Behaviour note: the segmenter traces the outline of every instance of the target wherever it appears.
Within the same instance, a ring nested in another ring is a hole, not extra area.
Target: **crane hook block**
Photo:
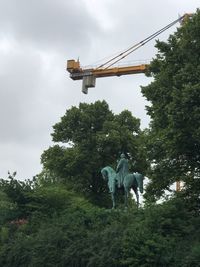
[[[88,88],[90,88],[95,87],[96,81],[96,77],[93,75],[86,75],[88,76],[83,76],[82,87],[82,92],[85,94],[89,93],[88,92]]]

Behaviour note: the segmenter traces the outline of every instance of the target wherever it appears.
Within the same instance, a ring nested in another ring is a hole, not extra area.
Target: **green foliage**
[[[143,94],[151,104],[148,108],[148,113],[151,117],[151,127],[149,133],[149,138],[147,139],[148,157],[153,167],[149,174],[152,179],[149,189],[150,195],[160,196],[168,186],[178,179],[185,181],[187,187],[188,175],[192,179],[199,177],[200,163],[200,96],[199,92],[200,86],[200,38],[199,34],[200,28],[200,11],[198,11],[180,27],[175,34],[170,36],[167,42],[157,42],[158,53],[156,57],[152,62],[149,69],[149,75],[154,76],[154,81],[149,85],[142,88]]]
[[[9,174],[8,179],[0,179],[0,194],[1,198],[0,202],[1,208],[0,215],[0,223],[4,221],[5,219],[9,218],[11,219],[16,217],[20,218],[28,215],[28,210],[26,209],[26,205],[29,201],[29,199],[28,195],[32,190],[32,184],[33,182],[29,180],[27,181],[20,181],[15,178],[16,174],[12,175]]]
[[[6,221],[9,219],[11,219],[16,216],[17,208],[16,204],[11,201],[5,192],[1,191],[0,192],[0,225],[1,225]]]
[[[176,197],[160,205],[151,205],[139,210],[135,207],[131,208],[127,211],[121,210],[108,210],[96,207],[74,194],[69,192],[64,188],[60,189],[51,186],[46,188],[34,189],[33,198],[41,208],[33,211],[25,224],[17,226],[9,223],[2,227],[0,234],[0,265],[5,267],[22,266],[55,266],[59,267],[64,266],[101,267],[108,266],[112,267],[163,266],[199,266],[199,239],[200,235],[199,226],[200,221],[199,216],[194,216],[181,197]],[[41,216],[44,212],[47,216]]]
[[[51,185],[49,186],[36,188],[30,195],[29,193],[29,201],[26,205],[26,209],[30,211],[28,212],[42,214],[49,217],[50,216],[54,216],[59,214],[65,209],[70,206],[71,207],[88,207],[88,209],[91,205],[89,202],[82,197],[69,190],[63,186],[59,185]]]

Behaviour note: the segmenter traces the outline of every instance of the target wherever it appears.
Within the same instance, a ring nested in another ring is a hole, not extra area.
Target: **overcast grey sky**
[[[138,1],[132,0],[15,0],[0,0],[0,118],[0,178],[7,178],[7,171],[17,171],[19,179],[29,179],[41,171],[40,159],[41,153],[52,144],[51,139],[52,127],[72,105],[78,106],[80,102],[92,102],[105,99],[114,113],[118,113],[125,109],[129,110],[137,117],[141,119],[142,128],[148,127],[149,119],[146,114],[145,107],[147,103],[141,94],[140,86],[148,84],[151,80],[142,74],[98,79],[95,88],[89,89],[88,95],[81,94],[81,82],[71,80],[65,69],[67,59],[75,59],[79,58],[82,65],[90,65],[101,59],[120,51],[143,39],[176,19],[179,14],[194,12],[199,6],[199,0],[142,0]],[[155,41],[152,41],[131,56],[128,60],[149,60],[157,54],[154,47]],[[161,35],[158,39],[165,40],[176,30],[177,25]]]

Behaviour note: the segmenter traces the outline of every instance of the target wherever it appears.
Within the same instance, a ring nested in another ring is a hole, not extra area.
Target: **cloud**
[[[56,0],[58,1],[48,0],[36,0],[32,1],[22,0],[13,0],[11,1],[1,1],[0,8],[0,23],[1,35],[8,36],[14,36],[15,39],[21,42],[27,42],[32,45],[36,46],[40,49],[54,49],[58,51],[61,49],[66,52],[74,47],[82,46],[89,47],[91,35],[101,30],[94,18],[91,17],[83,2],[78,0],[70,1]]]

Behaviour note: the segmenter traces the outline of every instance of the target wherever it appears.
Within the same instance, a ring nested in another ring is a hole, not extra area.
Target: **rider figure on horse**
[[[118,188],[121,188],[122,187],[124,178],[129,172],[128,159],[126,159],[125,155],[123,152],[120,156],[120,159],[117,165],[117,170],[116,168],[117,176],[118,184]]]

